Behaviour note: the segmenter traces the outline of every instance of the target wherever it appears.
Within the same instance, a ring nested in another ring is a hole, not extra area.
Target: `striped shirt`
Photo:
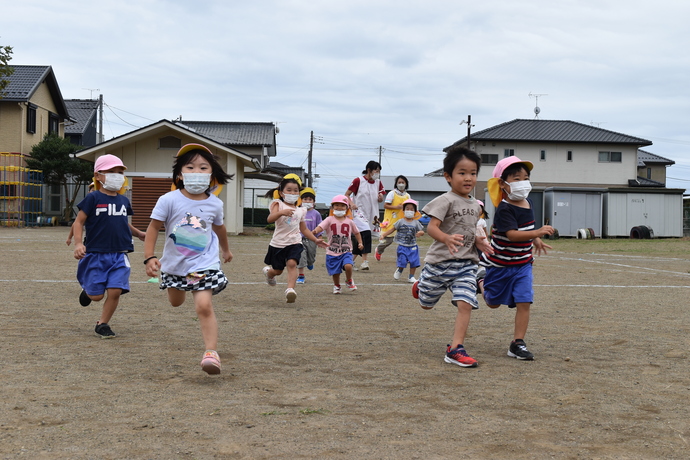
[[[484,266],[503,267],[525,265],[533,262],[532,249],[533,245],[532,240],[516,242],[508,239],[507,232],[511,230],[528,231],[535,229],[535,220],[531,201],[528,200],[531,208],[521,208],[502,200],[495,212],[492,228],[491,245],[495,253],[491,255],[482,253],[480,264]]]

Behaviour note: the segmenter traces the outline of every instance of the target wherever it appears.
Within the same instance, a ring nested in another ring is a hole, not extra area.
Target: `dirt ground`
[[[132,258],[132,291],[123,297],[111,324],[118,338],[102,341],[92,333],[101,304],[80,307],[72,249],[65,245],[67,228],[0,228],[0,291],[0,459],[46,459],[267,459],[272,458],[459,459],[684,459],[690,457],[690,369],[688,359],[690,344],[690,240],[554,240],[554,250],[535,262],[535,302],[526,341],[537,360],[525,363],[505,356],[513,329],[513,312],[504,307],[492,311],[483,304],[473,314],[465,347],[479,362],[478,368],[466,369],[443,363],[444,348],[450,339],[455,313],[447,293],[434,310],[424,312],[410,295],[410,284],[393,280],[394,246],[368,271],[354,274],[359,290],[334,296],[324,265],[322,249],[294,304],[284,303],[284,275],[275,289],[266,285],[260,270],[270,236],[266,233],[229,237],[234,260],[224,267],[232,284],[214,300],[220,328],[219,350],[224,369],[219,376],[208,376],[198,367],[204,348],[191,301],[175,309],[144,273],[142,243],[136,240]],[[423,254],[431,239],[420,239]]]

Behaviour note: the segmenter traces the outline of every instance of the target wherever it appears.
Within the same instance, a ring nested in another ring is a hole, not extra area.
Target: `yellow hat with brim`
[[[192,143],[182,146],[176,155],[177,158],[193,150],[203,150],[207,152],[212,155],[214,155],[209,148],[201,144]],[[223,184],[218,184],[216,180],[212,178],[209,187],[209,192],[218,197],[221,192],[223,188]],[[178,190],[174,182],[171,185],[171,191]]]

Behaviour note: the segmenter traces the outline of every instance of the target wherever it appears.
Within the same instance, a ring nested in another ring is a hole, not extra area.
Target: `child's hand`
[[[416,238],[417,236],[418,238],[424,235],[425,233],[425,232],[420,230],[420,232],[419,230],[416,234]]]
[[[86,247],[81,243],[75,243],[74,255],[75,259],[79,260],[83,258],[84,258],[86,251]]]
[[[222,259],[224,263],[226,263],[231,262],[233,258],[233,254],[229,250],[227,251],[222,251]]]
[[[138,236],[138,239],[141,241],[145,241],[146,233],[144,232],[140,232]]]
[[[293,209],[287,208],[280,211],[280,214],[283,216],[289,217],[293,215],[295,210]]]
[[[446,235],[443,242],[448,248],[451,254],[454,254],[459,251],[458,246],[462,246],[464,239],[464,235],[458,234],[451,235]]]
[[[361,251],[364,247],[363,243],[358,243],[358,247]]]
[[[551,235],[554,233],[554,229],[552,226],[548,225],[544,225],[544,226],[537,230],[538,234],[538,237],[542,237],[547,235]]]
[[[328,243],[321,239],[318,239],[316,242],[316,244],[317,246],[325,249],[326,248],[328,248]]]
[[[155,277],[160,269],[161,265],[159,260],[156,258],[152,258],[146,262],[146,274],[151,277]]]
[[[71,245],[72,239],[72,237],[68,237],[66,241],[66,243],[68,246]]]
[[[475,239],[475,245],[481,252],[486,253],[492,255],[494,254],[494,251],[491,245],[486,236],[482,237],[478,235]]]
[[[533,240],[533,244],[535,252],[535,255],[539,256],[543,253],[545,256],[547,253],[547,249],[554,249],[549,245],[545,244],[541,239],[542,238],[537,238]]]

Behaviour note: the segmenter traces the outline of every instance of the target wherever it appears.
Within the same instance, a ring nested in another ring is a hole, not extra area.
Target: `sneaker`
[[[382,260],[381,259],[381,254],[379,253],[377,247],[375,250],[374,256],[375,254],[375,259],[378,261]]]
[[[307,267],[309,271],[313,270],[314,266],[312,265],[308,265]]]
[[[360,269],[363,270],[369,270],[369,266],[368,261],[363,261],[360,266]]]
[[[296,282],[298,284],[305,284],[305,276],[303,275],[298,275]]]
[[[334,285],[333,290],[333,294],[341,294],[341,287],[337,285]]]
[[[297,297],[296,291],[292,288],[288,288],[285,292],[286,298],[286,302],[289,303],[294,303]]]
[[[508,353],[506,354],[510,357],[513,357],[520,360],[534,360],[534,356],[527,348],[524,340],[519,339],[511,342]]]
[[[79,302],[81,306],[85,307],[89,305],[92,301],[91,299],[84,290],[82,290],[79,297]]]
[[[267,266],[263,268],[263,274],[265,275],[267,284],[271,286],[275,286],[276,284],[276,282],[275,277],[271,278],[269,277],[268,273],[271,267],[269,266]]]
[[[393,275],[393,277],[395,280],[399,280],[401,276],[402,272],[403,271],[398,268],[397,268]]]
[[[469,356],[465,350],[463,345],[459,345],[452,350],[450,345],[448,345],[446,354],[444,360],[447,363],[455,364],[464,367],[477,367],[477,361]]]
[[[95,330],[95,335],[103,339],[108,339],[116,337],[116,335],[107,323],[101,323],[96,325]]]
[[[353,280],[351,278],[349,281],[348,279],[346,283],[348,288],[352,291],[353,291],[357,290],[357,286],[355,285]]]
[[[220,374],[221,370],[221,364],[219,356],[217,352],[213,350],[207,350],[201,362],[201,366],[202,370],[211,375]]]
[[[417,280],[413,275],[409,275],[408,280],[409,283],[413,283],[417,282]]]

